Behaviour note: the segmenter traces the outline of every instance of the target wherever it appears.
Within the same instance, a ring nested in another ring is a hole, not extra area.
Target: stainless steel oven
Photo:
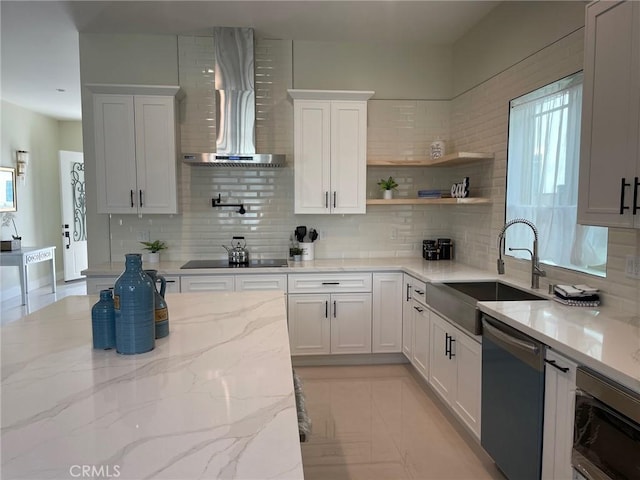
[[[576,376],[576,402],[575,409],[574,442],[572,453],[572,463],[575,473],[574,478],[591,480],[610,479],[640,479],[640,395],[586,368],[578,368]]]

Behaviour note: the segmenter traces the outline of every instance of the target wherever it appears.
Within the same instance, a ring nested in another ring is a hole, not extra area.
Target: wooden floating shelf
[[[367,199],[366,204],[369,205],[449,205],[472,204],[478,205],[479,204],[490,204],[492,199],[480,197],[469,197],[467,198],[399,198],[387,200],[388,199]]]
[[[494,153],[456,152],[434,160],[415,160],[411,161],[403,160],[373,160],[367,162],[367,166],[406,167],[428,167],[461,165],[484,160],[494,160]]]

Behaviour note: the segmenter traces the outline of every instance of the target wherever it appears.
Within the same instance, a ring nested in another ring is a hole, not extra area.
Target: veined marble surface
[[[553,301],[520,301],[518,302],[480,302],[480,309],[495,318],[541,341],[550,347],[584,365],[593,369],[639,393],[640,393],[640,327],[632,318],[617,315],[607,308],[590,308],[565,306]]]
[[[90,308],[98,296],[67,297],[1,329],[2,416],[1,443],[3,479],[85,478],[156,479],[303,479],[303,475],[292,376],[284,297],[282,292],[192,293],[166,295],[170,314],[170,336],[157,340],[155,349],[145,354],[128,356],[92,348]],[[80,475],[83,470],[93,475]]]

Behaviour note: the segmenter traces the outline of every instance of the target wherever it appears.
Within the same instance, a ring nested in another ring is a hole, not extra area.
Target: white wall
[[[2,144],[0,155],[2,166],[16,167],[15,151],[19,149],[29,151],[29,163],[25,181],[18,180],[17,189],[18,208],[15,221],[24,246],[39,246],[52,245],[56,246],[56,266],[62,269],[62,247],[58,150],[63,149],[82,152],[81,122],[62,122],[7,102],[3,101],[1,118]],[[0,273],[0,296],[2,300],[20,295],[18,268],[1,268]],[[30,288],[35,288],[49,283],[49,265],[43,264],[30,267]],[[2,227],[2,239],[10,239],[14,228]]]
[[[296,41],[293,44],[293,87],[299,89],[362,90],[375,90],[374,99],[449,99],[452,95],[451,46],[428,46],[417,44],[395,44],[385,43],[373,44],[326,42]]]
[[[443,68],[436,80],[425,80],[421,95],[442,94],[447,89],[438,82],[450,75],[456,87],[444,101],[422,98],[403,100],[403,94],[421,74],[421,63],[415,70],[405,58],[397,63],[395,88],[390,77],[383,77],[379,85],[386,98],[369,101],[368,158],[425,158],[428,144],[439,135],[448,140],[449,149],[496,152],[495,162],[447,169],[370,168],[368,174],[368,196],[377,197],[375,182],[391,174],[400,181],[399,196],[414,196],[418,188],[448,188],[453,182],[469,175],[473,195],[492,197],[493,204],[480,206],[371,206],[365,216],[297,216],[292,214],[292,105],[282,100],[285,88],[370,88],[369,84],[351,83],[351,78],[365,79],[367,74],[350,68],[334,71],[333,66],[346,66],[355,54],[363,54],[363,72],[371,75],[373,47],[368,53],[363,46],[345,45],[346,55],[335,53],[339,46],[332,44],[299,45],[286,41],[257,41],[257,61],[273,62],[275,67],[265,110],[272,119],[257,127],[258,150],[288,154],[288,167],[273,171],[217,169],[200,169],[181,165],[182,215],[167,216],[93,216],[102,234],[89,249],[91,265],[112,257],[118,262],[127,251],[139,251],[137,232],[150,231],[152,237],[168,241],[170,249],[162,255],[169,260],[185,261],[191,258],[225,258],[220,243],[227,243],[233,234],[245,234],[252,254],[268,256],[285,255],[290,233],[297,224],[316,228],[322,233],[315,248],[317,257],[418,256],[422,238],[453,237],[458,259],[483,268],[493,269],[497,251],[495,239],[504,219],[504,189],[506,174],[506,143],[509,100],[582,68],[583,43],[582,34],[583,2],[509,2],[492,11],[481,24],[456,44],[451,57],[458,60]],[[127,39],[135,44],[136,58],[128,54],[127,71],[120,74],[118,83],[131,83],[143,74],[136,70],[157,70],[162,63],[168,69],[152,83],[170,83],[178,77],[186,92],[186,102],[181,108],[183,146],[186,150],[214,145],[208,127],[190,115],[206,117],[211,106],[205,78],[197,78],[200,62],[211,62],[211,58],[200,58],[195,53],[206,55],[213,43],[210,39],[195,40],[153,37],[159,44],[137,37]],[[607,282],[553,268],[546,281],[597,284],[622,312],[638,313],[638,282],[624,278],[622,256],[637,253],[639,240],[636,231],[611,231]],[[104,36],[100,40],[101,55],[92,36],[80,35],[82,78],[102,83],[101,72],[109,71],[111,80],[120,61],[117,53],[128,46],[117,38],[113,46]],[[223,198],[240,199],[251,206],[244,218],[232,212],[211,209],[210,199],[220,193]],[[507,261],[507,275],[527,279],[527,262]],[[86,148],[90,109],[85,96],[83,106]],[[95,173],[87,164],[88,190]],[[614,293],[609,286],[611,278],[620,288]],[[345,83],[333,84],[332,72]],[[141,45],[148,46],[155,54],[147,55]],[[95,197],[88,208],[95,213]],[[171,45],[180,44],[177,54]]]
[[[550,45],[567,35],[584,26],[585,6],[587,2],[579,1],[508,1],[503,2],[494,9],[465,35],[455,43],[453,51],[453,92],[456,96],[482,83],[494,75],[511,67],[520,61]]]

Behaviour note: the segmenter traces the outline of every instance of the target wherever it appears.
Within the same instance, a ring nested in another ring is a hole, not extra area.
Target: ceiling
[[[1,0],[0,4],[1,36],[1,99],[36,112],[62,120],[77,120],[81,119],[78,32],[89,33],[194,34],[214,26],[253,26],[257,38],[275,38],[317,41],[373,42],[415,42],[436,45],[452,44],[497,5],[497,1],[267,1],[58,1]]]

